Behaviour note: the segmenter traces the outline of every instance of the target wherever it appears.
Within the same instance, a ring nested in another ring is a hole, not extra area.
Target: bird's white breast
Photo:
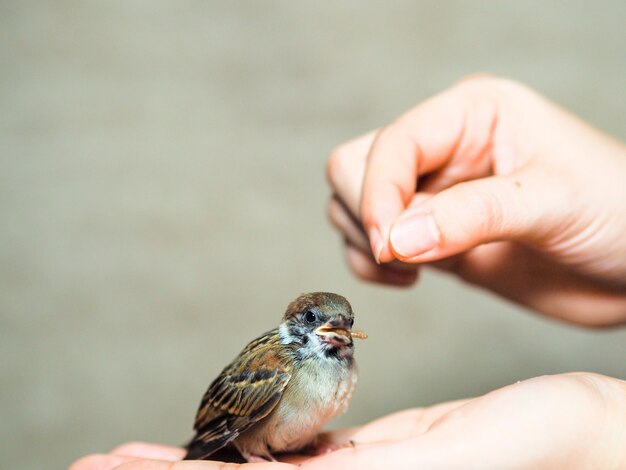
[[[294,373],[285,391],[283,396],[271,418],[266,436],[266,442],[272,451],[287,451],[300,449],[313,441],[321,428],[332,418],[347,409],[350,400],[357,380],[357,371],[354,361],[341,361],[331,357],[316,357],[305,359]]]

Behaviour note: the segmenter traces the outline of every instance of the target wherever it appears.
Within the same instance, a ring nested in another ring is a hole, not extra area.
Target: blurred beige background
[[[107,450],[126,439],[180,444],[190,436],[193,417],[204,388],[249,339],[276,324],[291,297],[308,290],[333,290],[349,297],[370,340],[357,344],[362,377],[350,412],[335,425],[357,424],[397,409],[474,395],[531,376],[575,370],[589,370],[626,378],[626,330],[585,331],[539,318],[438,274],[426,273],[418,287],[404,292],[356,282],[344,264],[340,240],[325,220],[325,159],[333,145],[388,122],[402,111],[471,72],[489,71],[523,80],[612,134],[626,139],[626,3],[620,0],[599,2],[401,1],[382,2],[206,1],[0,1],[0,353],[0,467],[14,469],[63,468],[82,454]]]

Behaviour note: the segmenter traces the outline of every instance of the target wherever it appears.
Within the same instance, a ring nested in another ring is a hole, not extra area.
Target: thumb
[[[561,228],[569,204],[561,183],[546,175],[541,175],[534,171],[526,171],[503,176],[495,176],[458,184],[436,194],[425,201],[418,196],[395,221],[390,232],[390,245],[395,256],[402,261],[415,262],[427,262],[437,260],[461,253],[481,244],[495,241],[510,240],[522,241],[530,244],[539,243]]]

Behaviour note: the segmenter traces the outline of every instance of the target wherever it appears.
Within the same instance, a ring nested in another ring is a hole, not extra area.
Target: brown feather
[[[302,295],[289,304],[279,328],[272,330],[250,342],[233,362],[223,370],[205,393],[197,414],[195,424],[196,435],[189,445],[185,459],[206,459],[218,450],[231,443],[247,461],[261,459],[274,460],[272,453],[300,450],[314,442],[317,434],[324,424],[348,406],[357,378],[357,372],[353,356],[353,337],[357,338],[366,336],[357,332],[351,335],[354,316],[351,306],[343,296],[325,292],[316,292]]]
[[[195,424],[196,435],[189,445],[187,459],[205,458],[227,444],[255,423],[269,414],[277,404],[291,376],[292,366],[286,348],[276,347],[279,343],[278,329],[274,329],[249,343],[233,363],[226,367],[210,386],[203,398],[196,417]]]

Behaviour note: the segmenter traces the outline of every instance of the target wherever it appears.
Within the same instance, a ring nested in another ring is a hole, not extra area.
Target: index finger
[[[328,181],[333,191],[347,208],[353,216],[358,218],[359,212],[359,204],[365,170],[366,159],[376,135],[376,132],[370,132],[347,142],[335,148],[328,159],[326,171]]]
[[[368,157],[360,207],[361,219],[369,237],[373,252],[378,261],[388,262],[394,258],[389,246],[389,234],[392,224],[410,203],[416,191],[419,174],[427,173],[444,166],[451,157],[462,139],[465,126],[465,107],[460,95],[451,89],[422,103],[379,132],[372,146]]]

